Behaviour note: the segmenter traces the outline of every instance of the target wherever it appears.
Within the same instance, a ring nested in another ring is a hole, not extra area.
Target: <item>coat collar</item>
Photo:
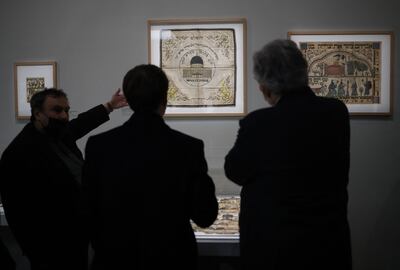
[[[125,124],[125,125],[129,126],[139,124],[139,125],[152,126],[157,125],[166,126],[166,125],[163,118],[159,114],[153,113],[135,112],[128,120]]]
[[[284,103],[287,101],[300,98],[308,97],[315,97],[315,93],[311,90],[311,88],[307,86],[308,87],[299,88],[293,91],[287,92],[281,96],[281,97],[277,103],[277,105]]]

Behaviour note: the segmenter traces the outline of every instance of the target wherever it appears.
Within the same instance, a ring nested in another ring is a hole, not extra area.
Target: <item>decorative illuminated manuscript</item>
[[[217,196],[219,208],[219,210],[217,218],[213,224],[207,228],[201,228],[192,222],[192,226],[198,238],[217,237],[232,237],[234,238],[239,236],[239,223],[240,201],[240,196]]]
[[[168,106],[175,107],[194,107],[217,106],[235,106],[236,82],[236,57],[235,34],[233,29],[178,29],[172,30],[164,29],[161,31],[160,50],[160,63],[162,68],[166,73],[170,81],[168,95]]]
[[[40,91],[44,89],[45,87],[45,78],[43,77],[29,77],[27,78],[26,79],[26,88],[27,92],[26,95],[27,99],[27,103],[29,103],[31,98],[35,93]]]
[[[309,68],[308,73],[310,86],[317,95],[337,98],[348,104],[379,104],[381,97],[381,42],[374,42],[363,41],[361,42],[300,42],[299,46],[308,61]]]

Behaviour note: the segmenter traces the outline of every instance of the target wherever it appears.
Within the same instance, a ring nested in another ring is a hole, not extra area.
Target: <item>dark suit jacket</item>
[[[1,180],[0,185],[0,190],[6,216],[9,225],[23,251],[33,263],[41,264],[52,260],[56,261],[64,258],[63,264],[58,263],[59,268],[71,261],[75,252],[79,252],[77,246],[82,240],[83,223],[81,210],[81,188],[59,156],[53,151],[49,143],[49,138],[44,134],[36,130],[32,123],[28,123],[7,148],[3,153],[0,165]],[[75,119],[70,121],[68,125],[68,132],[62,140],[78,157],[82,158],[82,154],[75,143],[78,139],[109,119],[108,113],[102,104],[82,114]]]
[[[8,249],[3,242],[1,238],[0,239],[0,269],[3,270],[14,270],[16,269],[16,265],[15,262]]]
[[[196,240],[190,223],[190,219],[200,226],[206,227],[212,224],[217,217],[218,205],[215,195],[214,183],[207,173],[207,165],[204,155],[202,141],[169,128],[159,115],[151,114],[135,113],[124,125],[99,135],[89,138],[86,148],[86,159],[84,169],[84,186],[88,193],[91,217],[90,228],[92,233],[91,238],[95,252],[94,265],[95,269],[140,269],[195,269],[197,251]]]
[[[281,98],[276,106],[255,111],[240,121],[240,129],[234,146],[225,158],[225,170],[227,177],[234,182],[242,186],[241,195],[240,230],[241,250],[244,262],[251,269],[351,269],[350,239],[347,218],[347,205],[348,199],[347,190],[349,166],[349,118],[346,106],[339,100],[315,96],[311,89],[305,88],[297,93],[287,94]]]

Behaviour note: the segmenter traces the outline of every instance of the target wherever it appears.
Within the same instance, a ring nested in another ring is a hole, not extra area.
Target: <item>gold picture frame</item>
[[[189,117],[242,116],[247,113],[247,69],[247,60],[246,56],[247,48],[247,22],[245,18],[234,18],[230,19],[208,19],[148,20],[148,59],[149,63],[159,66],[165,71],[169,80],[168,104],[166,112],[166,117]]]
[[[347,106],[350,114],[356,116],[391,116],[393,111],[393,62],[394,33],[390,31],[359,32],[355,31],[349,32],[330,31],[326,32],[288,32],[288,38],[296,42],[308,62],[309,68],[309,84],[317,95],[337,98],[343,101]]]
[[[52,61],[41,62],[18,62],[14,63],[14,86],[15,98],[16,120],[29,120],[31,115],[30,104],[30,97],[36,92],[48,88],[57,87],[57,66],[56,62]]]

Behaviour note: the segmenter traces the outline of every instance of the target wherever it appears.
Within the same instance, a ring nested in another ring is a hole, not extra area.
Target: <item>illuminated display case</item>
[[[201,228],[192,223],[195,233],[197,239],[239,239],[239,231],[238,222],[240,207],[240,196],[219,195],[218,197],[219,211],[217,219],[210,227],[206,228]]]

